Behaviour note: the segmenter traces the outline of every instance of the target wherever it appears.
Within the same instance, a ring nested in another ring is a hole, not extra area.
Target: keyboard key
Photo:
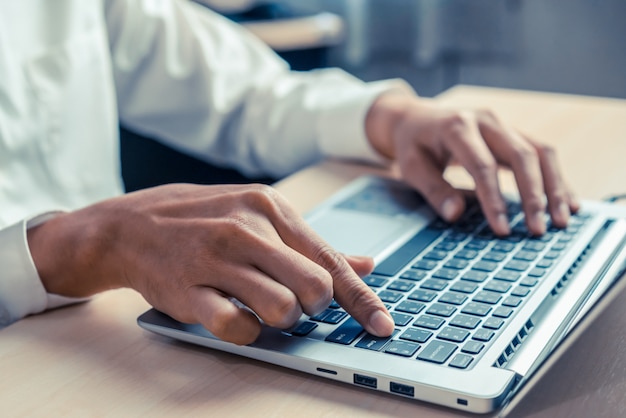
[[[528,277],[526,278],[524,278],[520,283],[521,286],[531,287],[535,286],[538,282],[538,280],[534,278]]]
[[[324,320],[324,318],[334,312],[334,310],[329,308],[330,309],[326,309],[318,314],[311,317],[310,316],[310,320],[320,322]]]
[[[501,328],[504,322],[504,320],[499,318],[491,317],[487,319],[486,319],[484,323],[483,322],[483,327],[488,329],[497,330]]]
[[[375,276],[369,275],[370,276],[366,276],[362,279],[365,283],[366,284],[371,287],[380,287],[384,286],[387,282],[388,280],[382,277]]]
[[[528,262],[517,260],[512,260],[505,264],[503,268],[508,270],[519,271],[524,271],[528,269],[530,265]]]
[[[506,258],[507,254],[502,252],[494,251],[490,251],[482,256],[482,261],[500,262]]]
[[[404,280],[400,280],[398,279],[389,284],[387,287],[388,290],[398,291],[402,292],[406,292],[411,290],[415,287],[415,283],[408,281]]]
[[[396,326],[406,326],[413,318],[413,316],[396,312],[395,311],[390,313],[393,319]]]
[[[353,318],[351,317],[341,325],[325,338],[326,341],[332,342],[345,345],[349,345],[360,335],[363,330],[362,326]]]
[[[429,228],[425,228],[418,233],[406,243],[387,258],[374,269],[374,273],[386,276],[393,276],[399,272],[410,261],[418,255],[441,235],[441,231]]]
[[[452,325],[463,328],[470,329],[475,329],[481,321],[481,319],[474,316],[466,315],[462,314],[458,314],[450,321],[450,325]]]
[[[379,351],[390,341],[392,337],[378,337],[368,333],[358,341],[355,345],[355,347],[362,348],[374,351]]]
[[[411,293],[408,297],[408,299],[420,301],[425,302],[429,302],[433,300],[437,295],[437,293],[429,290],[425,290],[419,289]]]
[[[441,279],[429,279],[425,281],[424,281],[420,287],[423,289],[428,289],[438,291],[440,291],[446,288],[448,284],[448,281]]]
[[[464,248],[466,249],[477,250],[481,250],[485,248],[489,245],[490,241],[481,239],[474,239],[467,244],[466,244]]]
[[[528,276],[533,277],[542,277],[545,275],[546,271],[546,269],[536,267],[536,268],[531,269],[528,273]]]
[[[432,270],[438,266],[438,262],[431,260],[422,260],[424,259],[417,261],[416,263],[412,265],[412,268],[417,269],[425,270],[429,271]]]
[[[469,282],[464,281],[460,281],[456,283],[450,288],[450,290],[458,292],[460,292],[468,294],[472,294],[478,287],[477,285]]]
[[[437,338],[458,343],[460,343],[466,340],[470,333],[469,331],[453,327],[447,326],[442,329],[437,336]]]
[[[506,307],[501,307],[503,306],[499,307],[498,307],[494,310],[493,315],[494,317],[505,318],[509,318],[513,312],[513,309]]]
[[[548,252],[544,254],[544,258],[552,260],[556,259],[560,256],[560,252],[558,251],[548,251]]]
[[[525,243],[523,247],[523,250],[529,251],[540,252],[545,248],[545,243],[536,241],[530,241],[526,243]]]
[[[532,251],[520,250],[513,257],[513,259],[517,260],[526,261],[533,261],[537,258],[537,253]]]
[[[459,258],[467,260],[471,260],[477,257],[479,253],[475,250],[461,250],[455,254],[455,258]]]
[[[527,296],[531,290],[527,287],[517,286],[511,293],[512,296],[523,297]]]
[[[522,301],[522,299],[518,297],[512,296],[508,296],[510,297],[505,298],[502,303],[503,306],[512,307],[516,307],[520,305]]]
[[[440,261],[447,257],[448,253],[448,251],[438,250],[432,250],[423,256],[423,258],[428,259],[439,261]]]
[[[291,334],[295,336],[305,336],[307,335],[314,329],[319,325],[311,321],[307,321],[300,323],[292,332],[291,330]]]
[[[428,315],[422,315],[412,324],[415,326],[435,330],[440,328],[446,320]]]
[[[492,307],[486,304],[475,302],[470,302],[464,306],[461,312],[472,315],[480,316],[482,317],[487,315],[491,311]]]
[[[445,363],[458,347],[454,344],[448,342],[442,341],[434,340],[427,345],[416,358],[427,361],[439,364]]]
[[[491,280],[490,282],[486,283],[483,289],[486,290],[501,293],[506,293],[509,291],[512,286],[510,283],[504,281],[498,280]]]
[[[402,334],[401,334],[399,338],[420,343],[425,343],[433,334],[432,332],[420,329],[414,328],[409,328]]]
[[[406,300],[402,302],[395,308],[396,311],[405,312],[413,314],[416,314],[420,312],[424,309],[426,305],[422,303],[409,300]]]
[[[343,311],[333,310],[330,314],[325,316],[322,321],[322,322],[330,324],[337,324],[343,320],[347,315],[347,313]]]
[[[439,298],[439,302],[448,303],[454,305],[461,305],[467,300],[467,296],[463,294],[454,292],[447,292]]]
[[[431,277],[436,278],[447,280],[451,280],[457,277],[459,274],[458,270],[456,270],[448,268],[441,268],[433,273]]]
[[[557,251],[561,251],[565,249],[566,248],[568,244],[564,242],[558,242],[552,245],[551,250]]]
[[[473,357],[470,356],[465,354],[458,354],[454,356],[454,357],[450,362],[448,366],[462,369],[466,369],[471,363],[473,361]]]
[[[395,340],[390,343],[385,350],[385,353],[393,354],[405,357],[412,357],[417,351],[421,345],[406,341]]]
[[[468,266],[469,262],[466,260],[461,259],[457,258],[453,258],[449,260],[444,264],[444,268],[460,270],[464,269]]]
[[[445,317],[449,317],[456,312],[457,308],[451,305],[440,303],[434,303],[427,309],[426,313],[439,316]]]
[[[329,307],[331,309],[336,309],[340,308],[340,305],[336,302],[337,301],[333,299],[330,304]]]
[[[472,339],[483,342],[487,342],[491,340],[495,334],[494,331],[482,328],[474,332],[473,336],[472,334]]]
[[[401,274],[399,278],[404,279],[415,281],[420,281],[424,279],[427,275],[428,274],[424,271],[420,270],[415,270],[409,269]]]
[[[495,292],[485,291],[484,290],[479,292],[474,296],[472,300],[476,302],[480,302],[490,304],[495,304],[499,302],[502,297],[502,295],[498,293]]]
[[[381,290],[378,294],[379,297],[383,302],[394,303],[398,302],[403,297],[403,293],[398,292],[389,290]]]
[[[461,232],[450,232],[446,238],[446,241],[452,241],[461,242],[467,239],[468,235],[468,234]]]
[[[473,270],[469,270],[462,276],[462,280],[474,282],[478,283],[482,282],[488,278],[488,274],[483,272]]]
[[[475,355],[480,353],[484,347],[484,344],[480,342],[470,340],[462,347],[461,351],[466,353],[473,354]]]
[[[539,260],[536,265],[536,267],[543,268],[548,268],[552,266],[553,262],[552,260],[543,258],[545,259],[543,259]]]
[[[502,270],[500,271],[494,275],[494,279],[511,282],[515,282],[516,281],[521,277],[520,273],[509,270]]]
[[[448,251],[448,252],[453,250],[457,247],[457,243],[454,241],[448,241],[444,240],[438,244],[434,247],[435,250]]]
[[[494,251],[502,252],[504,253],[508,253],[514,250],[516,246],[512,243],[508,242],[497,242],[492,249]]]
[[[494,262],[486,261],[482,261],[482,260],[477,262],[472,266],[472,270],[475,270],[485,272],[490,272],[494,271],[498,268],[498,264]]]

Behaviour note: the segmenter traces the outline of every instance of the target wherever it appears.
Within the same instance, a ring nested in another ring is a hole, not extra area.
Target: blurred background
[[[339,66],[367,80],[395,77],[406,78],[421,95],[432,96],[458,83],[626,98],[626,0],[305,0],[201,0],[211,7],[236,19],[265,21],[268,26],[280,24],[281,19],[323,16],[326,11],[340,21],[341,33],[337,33],[336,23],[327,17],[319,22],[319,45],[329,47],[322,58],[314,47],[310,52],[310,66]],[[284,33],[293,39],[298,39],[297,31],[312,31],[306,25],[310,20],[304,19]],[[282,45],[270,37],[281,52],[302,50],[304,56],[310,45]],[[294,57],[297,68],[302,66],[302,57],[287,56],[288,60]]]
[[[626,98],[626,0],[195,0],[243,25],[267,43],[298,71],[330,66],[340,67],[364,80],[374,80],[397,77],[405,78],[421,96],[434,96],[457,83],[622,98]],[[128,191],[170,182],[219,183],[271,182],[277,179],[249,179],[232,170],[211,166],[127,130],[121,127],[121,153],[123,177]]]

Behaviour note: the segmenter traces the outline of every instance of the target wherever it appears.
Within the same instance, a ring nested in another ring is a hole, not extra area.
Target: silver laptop
[[[468,197],[468,209],[459,222],[448,224],[438,218],[419,195],[400,182],[370,176],[357,179],[307,215],[307,221],[331,244],[344,253],[370,255],[377,261],[374,272],[363,279],[387,305],[396,325],[395,333],[387,339],[371,336],[335,302],[315,317],[304,316],[290,330],[265,327],[256,342],[246,347],[220,341],[199,325],[182,324],[153,309],[138,317],[139,325],[148,330],[180,340],[237,354],[370,389],[477,413],[490,412],[516,400],[555,358],[553,354],[562,352],[578,333],[607,302],[605,296],[621,289],[626,256],[626,208],[601,202],[584,202],[582,212],[573,216],[567,230],[550,227],[543,237],[531,237],[526,229],[519,203],[512,199],[507,205],[513,234],[501,239],[493,235],[475,201]]]

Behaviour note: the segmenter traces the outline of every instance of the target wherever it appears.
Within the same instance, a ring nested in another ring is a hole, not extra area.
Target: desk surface
[[[457,412],[353,387],[231,355],[172,341],[145,332],[136,326],[134,319],[149,306],[132,290],[119,290],[100,295],[91,302],[28,318],[0,331],[0,415],[9,417],[28,416],[177,416],[353,416],[368,417],[393,415],[400,416],[445,417],[460,416]],[[448,91],[438,98],[442,103],[471,107],[477,105],[494,109],[505,120],[523,129],[528,134],[557,148],[568,179],[580,197],[598,199],[613,193],[626,192],[626,101],[606,99],[459,86]],[[512,416],[570,417],[621,416],[626,406],[626,361],[626,305],[617,300],[554,366],[523,400]],[[359,174],[375,169],[335,162],[328,162],[300,172],[280,182],[277,186],[302,213]],[[452,170],[448,177],[456,184],[467,187],[469,180],[461,170]],[[514,183],[510,177],[503,176],[504,189],[511,189]]]

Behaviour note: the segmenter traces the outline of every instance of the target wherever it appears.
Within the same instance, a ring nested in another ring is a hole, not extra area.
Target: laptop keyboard
[[[325,341],[429,362],[462,369],[470,367],[477,357],[496,339],[497,335],[556,263],[582,228],[587,218],[584,214],[573,215],[567,229],[558,229],[549,225],[547,233],[540,237],[531,237],[526,227],[519,203],[508,203],[508,213],[512,228],[511,236],[499,238],[491,232],[477,204],[473,203],[460,221],[454,224],[449,224],[439,219],[435,220],[377,266],[372,274],[363,278],[364,282],[375,291],[388,308],[396,326],[394,334],[387,338],[376,337],[365,332],[359,323],[351,317],[334,301],[325,311],[299,324],[289,334],[297,336],[306,336],[321,323],[338,325],[325,337]]]

